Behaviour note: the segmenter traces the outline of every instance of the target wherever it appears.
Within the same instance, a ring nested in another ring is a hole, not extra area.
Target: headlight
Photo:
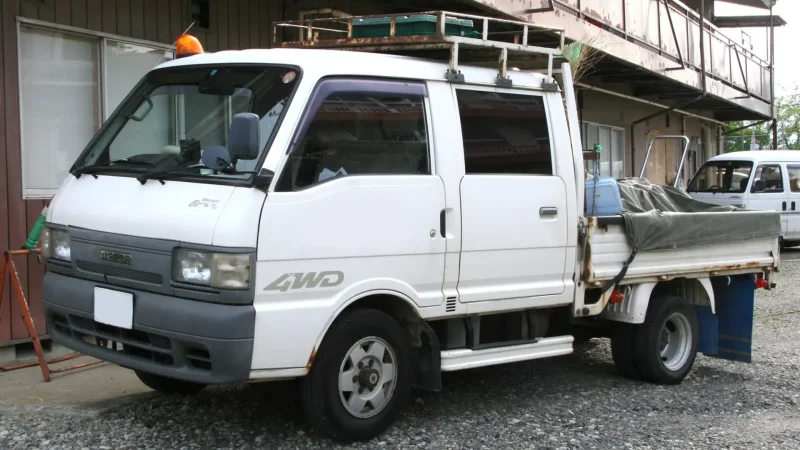
[[[252,256],[248,254],[213,253],[186,249],[176,249],[174,256],[174,277],[176,281],[225,289],[248,289],[250,284],[251,264]]]
[[[70,262],[71,254],[71,244],[69,235],[66,231],[44,228],[40,237],[42,256],[46,259],[52,258]]]

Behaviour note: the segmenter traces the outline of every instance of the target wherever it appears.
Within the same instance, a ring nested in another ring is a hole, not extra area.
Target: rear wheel
[[[302,381],[302,400],[304,412],[311,423],[321,434],[339,440],[365,440],[377,436],[389,427],[407,401],[410,390],[411,380],[410,350],[405,330],[391,316],[376,310],[365,309],[354,311],[337,320],[328,331],[309,373]]]
[[[677,297],[662,297],[651,300],[644,324],[637,327],[634,350],[637,364],[643,378],[649,381],[662,384],[679,384],[687,376],[693,365],[696,358],[699,334],[698,324],[694,308],[684,299]]]
[[[156,391],[167,394],[174,394],[187,395],[196,393],[206,387],[206,385],[174,379],[141,371],[134,372],[143,384]]]

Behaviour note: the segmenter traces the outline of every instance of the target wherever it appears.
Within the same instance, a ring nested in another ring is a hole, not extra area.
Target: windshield
[[[104,171],[109,174],[136,175],[154,169],[171,171],[170,176],[192,176],[237,179],[249,178],[253,173],[238,174],[231,171],[215,171],[201,166],[200,155],[204,149],[214,146],[227,146],[230,122],[235,114],[245,112],[258,114],[260,127],[259,143],[260,153],[257,159],[237,161],[235,169],[240,172],[252,172],[263,158],[264,150],[274,133],[296,83],[296,71],[290,67],[256,66],[194,67],[157,70],[150,73],[124,101],[110,121],[92,141],[73,167],[72,171],[90,168],[95,172]]]
[[[705,163],[694,177],[687,191],[692,192],[738,193],[744,193],[747,188],[753,164],[747,161],[713,161]]]

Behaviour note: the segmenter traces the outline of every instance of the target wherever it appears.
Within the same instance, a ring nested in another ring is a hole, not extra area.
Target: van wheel
[[[636,328],[634,349],[638,367],[644,379],[655,383],[672,385],[681,383],[691,369],[696,358],[699,334],[697,319],[694,309],[688,302],[679,297],[662,297],[651,300],[644,323]]]
[[[339,319],[329,329],[313,363],[310,373],[302,381],[302,402],[305,415],[314,428],[321,434],[334,439],[349,441],[370,439],[380,434],[388,428],[408,401],[411,383],[410,350],[406,331],[393,318],[382,312],[370,309],[358,309]]]
[[[616,368],[620,375],[636,380],[640,380],[642,376],[636,362],[634,350],[634,342],[636,326],[628,323],[615,323],[612,330],[611,341],[612,358]]]
[[[154,390],[166,394],[172,394],[189,395],[198,392],[206,387],[206,385],[170,378],[141,371],[135,371],[135,373],[142,383]]]

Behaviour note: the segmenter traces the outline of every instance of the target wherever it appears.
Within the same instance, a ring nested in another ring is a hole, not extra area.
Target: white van
[[[782,242],[784,246],[794,246],[800,244],[800,152],[783,150],[764,150],[760,151],[744,151],[727,153],[716,156],[707,161],[697,172],[690,183],[687,191],[693,198],[707,202],[758,210],[772,210],[781,212],[782,233]]]
[[[562,63],[563,81],[558,84],[552,73],[505,72],[505,64],[523,64],[535,55],[551,65],[559,50],[487,39],[487,30],[475,37],[443,35],[375,40],[379,48],[430,45],[450,56],[441,61],[367,52],[290,48],[203,53],[183,39],[177,54],[198,53],[159,65],[141,80],[82,152],[50,205],[42,238],[44,310],[54,342],[130,369],[149,387],[167,393],[193,393],[208,385],[297,379],[306,416],[319,433],[343,440],[366,439],[383,432],[407,403],[410,387],[441,390],[441,373],[569,354],[577,337],[611,336],[614,361],[623,376],[664,384],[679,384],[691,369],[697,352],[749,363],[755,288],[771,288],[770,275],[779,268],[779,216],[772,212],[671,213],[666,223],[650,208],[628,215],[586,216],[584,163],[570,65]],[[591,192],[594,205],[622,207],[615,180],[606,180]],[[458,64],[471,51],[499,53],[500,69]],[[466,18],[486,27],[496,19],[439,12],[433,21],[444,30],[445,16]],[[712,220],[735,224],[726,237],[698,223]],[[367,38],[331,42],[331,47],[365,45]],[[530,24],[496,20],[504,27],[516,26],[526,38]],[[335,23],[351,31],[357,18],[336,18]],[[651,193],[629,184],[644,205]],[[324,41],[294,42],[297,47],[321,46]]]

